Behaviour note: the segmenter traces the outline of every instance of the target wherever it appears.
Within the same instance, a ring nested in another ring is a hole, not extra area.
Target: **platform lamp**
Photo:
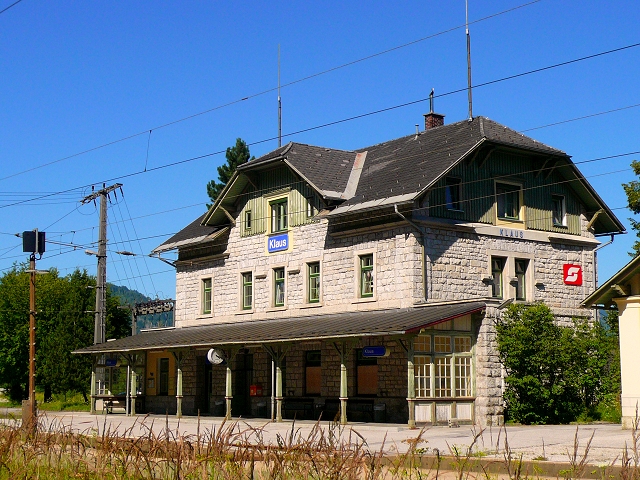
[[[30,336],[29,342],[30,346],[29,390],[28,408],[23,401],[23,426],[27,427],[29,430],[34,431],[37,424],[37,414],[35,394],[35,346],[36,312],[35,289],[35,279],[37,273],[49,273],[36,271],[36,253],[39,254],[39,260],[45,251],[45,232],[40,232],[36,229],[32,231],[26,231],[22,233],[23,245],[23,252],[30,252],[30,263],[27,271],[30,275],[30,324],[29,328]]]

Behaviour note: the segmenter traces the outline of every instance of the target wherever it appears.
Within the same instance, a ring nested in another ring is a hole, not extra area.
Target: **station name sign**
[[[273,236],[268,239],[267,249],[269,253],[272,253],[289,249],[289,233],[285,233],[279,235]]]
[[[511,238],[516,238],[523,239],[524,237],[524,230],[514,229],[503,228],[499,228],[499,236]]]
[[[375,358],[380,357],[384,357],[388,356],[388,352],[385,346],[371,346],[369,347],[364,347],[362,350],[362,357],[369,358],[373,357]]]

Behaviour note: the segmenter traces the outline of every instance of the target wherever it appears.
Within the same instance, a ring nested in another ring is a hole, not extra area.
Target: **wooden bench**
[[[103,395],[96,395],[94,399],[103,401],[103,410],[109,414],[113,413],[113,408],[121,408],[126,411],[126,395]]]
[[[122,409],[127,414],[126,406],[127,400],[126,395],[104,395],[96,395],[94,399],[103,401],[103,409],[107,414],[112,414],[114,408],[118,409]],[[136,405],[136,413],[142,413],[144,406],[144,396],[139,395],[135,397]]]

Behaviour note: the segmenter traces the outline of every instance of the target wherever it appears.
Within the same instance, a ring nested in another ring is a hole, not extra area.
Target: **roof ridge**
[[[568,156],[564,151],[540,141],[519,131],[514,129],[495,120],[493,120],[487,117],[478,117],[484,119],[491,123],[495,124],[496,126],[501,127],[506,130],[508,130],[521,137],[533,142],[538,145],[554,150]],[[483,136],[486,136],[484,132],[484,125],[485,124],[481,123]]]
[[[440,131],[444,128],[446,129],[462,124],[469,123],[467,119],[463,119],[455,122],[430,129],[424,130],[417,133],[419,134],[414,133],[391,139],[371,145],[364,146],[353,151],[359,152],[371,149],[376,147],[407,138],[411,137],[415,139],[421,136],[429,133],[436,130]],[[474,118],[480,118],[479,116]]]

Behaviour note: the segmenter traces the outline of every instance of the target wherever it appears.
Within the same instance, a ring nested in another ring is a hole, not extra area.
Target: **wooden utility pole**
[[[23,426],[30,431],[35,431],[37,424],[37,407],[35,393],[35,358],[36,336],[36,297],[35,293],[36,273],[36,253],[40,254],[40,259],[45,251],[45,233],[36,229],[32,231],[26,231],[22,233],[23,243],[23,252],[30,252],[30,260],[28,273],[30,274],[30,283],[29,300],[30,304],[29,325],[29,343],[30,347],[29,358],[29,393],[28,408],[26,408],[23,401]]]
[[[96,300],[94,334],[94,344],[104,343],[106,334],[106,284],[107,234],[107,201],[109,193],[121,188],[123,185],[118,183],[107,188],[104,184],[102,189],[85,197],[81,202],[83,204],[93,201],[100,197],[100,217],[98,247],[98,252],[85,251],[89,254],[95,254],[98,260],[97,271]]]
[[[33,430],[37,422],[37,413],[35,393],[35,353],[36,331],[36,301],[35,292],[36,270],[36,264],[35,253],[31,253],[30,258],[30,323],[29,327],[30,333],[30,357],[29,380],[29,401],[30,405],[29,410],[29,429]]]

